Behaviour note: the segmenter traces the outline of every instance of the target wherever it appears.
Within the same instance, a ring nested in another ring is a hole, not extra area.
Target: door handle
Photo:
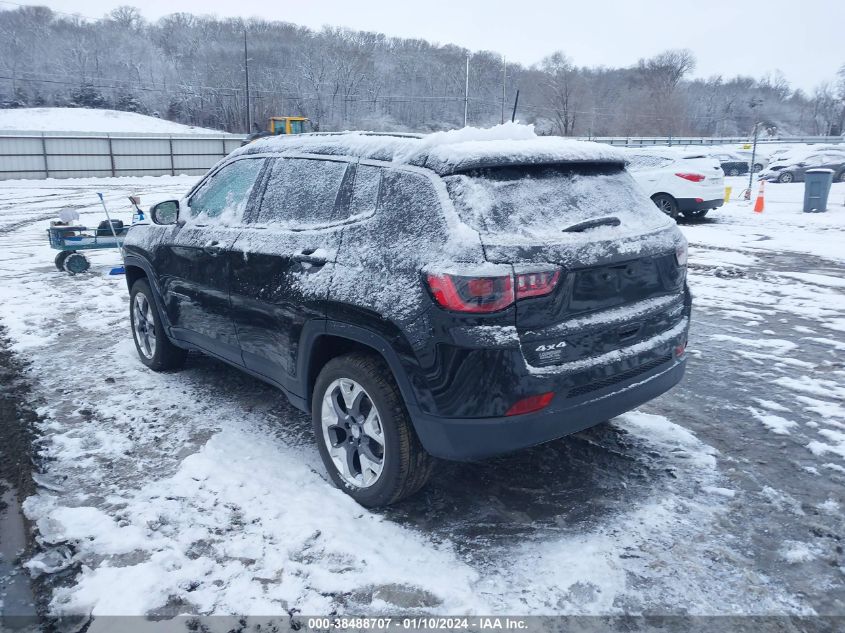
[[[308,264],[314,267],[319,267],[324,265],[327,263],[327,259],[324,257],[315,256],[302,253],[293,255],[293,260],[298,262],[301,264]]]
[[[317,248],[304,248],[292,256],[293,260],[298,262],[301,264],[308,264],[313,267],[319,267],[325,265],[327,262],[327,257],[313,254],[317,252]]]
[[[223,248],[217,241],[210,241],[203,246],[203,251],[208,254],[212,256],[218,256],[222,252]]]

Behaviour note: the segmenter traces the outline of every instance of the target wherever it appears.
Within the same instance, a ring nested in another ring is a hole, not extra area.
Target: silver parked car
[[[833,176],[834,182],[845,182],[845,151],[838,151],[832,149],[795,158],[789,158],[771,163],[768,168],[760,172],[760,178],[771,182],[789,183],[794,182],[802,182],[807,169],[825,168],[833,170]]]

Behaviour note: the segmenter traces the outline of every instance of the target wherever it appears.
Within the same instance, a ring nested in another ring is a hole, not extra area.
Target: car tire
[[[755,163],[752,168],[752,173],[757,173],[763,170],[764,168],[763,164],[757,163]]]
[[[154,371],[167,371],[177,369],[183,366],[187,356],[187,350],[176,346],[171,342],[166,334],[149,284],[146,279],[139,279],[133,285],[130,292],[130,323],[137,352],[142,363]]]
[[[731,176],[735,177],[740,175],[740,172],[738,168],[731,168],[729,171],[728,175]]]
[[[837,177],[836,176],[835,181],[845,183],[845,170],[843,170],[843,171],[839,173]]]
[[[794,175],[790,172],[783,172],[777,177],[777,182],[782,183],[791,183],[795,181]]]
[[[65,271],[64,266],[64,262],[67,257],[74,251],[60,251],[55,257],[54,261],[56,268],[60,271]]]
[[[414,430],[399,390],[386,363],[379,356],[356,353],[333,358],[323,368],[316,379],[312,399],[312,422],[315,439],[324,465],[334,484],[363,506],[370,508],[390,505],[415,493],[425,485],[432,471],[434,460],[423,448]]]
[[[674,219],[678,220],[679,212],[677,202],[673,197],[667,194],[655,194],[651,199],[660,210]]]

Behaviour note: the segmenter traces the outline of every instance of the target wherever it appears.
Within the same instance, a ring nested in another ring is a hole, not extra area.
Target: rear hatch
[[[700,193],[696,192],[696,197],[700,197],[704,200],[713,200],[722,199],[724,195],[724,172],[719,161],[715,158],[698,153],[685,156],[680,160],[676,161],[675,166],[681,174],[688,174],[705,176],[702,181],[689,180],[694,190],[701,189]]]
[[[540,368],[587,359],[648,339],[677,325],[681,317],[685,268],[678,262],[676,251],[686,244],[674,221],[662,214],[638,188],[621,164],[603,163],[510,166],[475,170],[446,177],[447,188],[462,219],[479,232],[488,262],[512,265],[517,279],[534,272],[561,271],[552,293],[518,300],[515,314],[516,326],[527,364]]]

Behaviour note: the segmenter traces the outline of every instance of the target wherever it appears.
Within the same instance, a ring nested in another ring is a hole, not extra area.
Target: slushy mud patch
[[[20,503],[36,490],[32,475],[33,447],[36,434],[34,426],[38,415],[28,406],[27,401],[30,396],[30,388],[24,376],[25,367],[10,350],[5,328],[0,325],[0,491],[5,492],[5,487],[10,487],[16,490]],[[0,511],[5,509],[0,501]]]
[[[30,587],[29,574],[22,564],[38,551],[32,527],[20,510],[20,504],[30,495],[36,493],[36,453],[35,448],[37,433],[35,427],[38,417],[30,406],[31,392],[26,376],[26,367],[11,350],[5,328],[0,326],[0,524],[3,530],[0,534],[0,615],[3,621],[20,629],[37,625],[36,613],[45,614],[52,589],[42,583],[33,583]]]

